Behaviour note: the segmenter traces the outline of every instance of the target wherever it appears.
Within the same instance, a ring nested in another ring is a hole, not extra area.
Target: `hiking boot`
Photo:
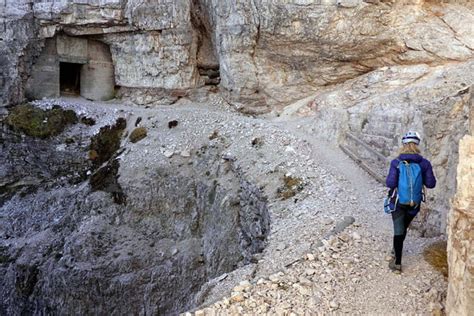
[[[395,252],[393,248],[392,249],[390,253],[391,254],[386,255],[385,257],[385,261],[391,262],[390,261],[394,260],[395,256]]]
[[[402,269],[401,264],[396,264],[395,262],[395,258],[393,258],[389,263],[389,267],[391,271],[398,274],[402,272]]]

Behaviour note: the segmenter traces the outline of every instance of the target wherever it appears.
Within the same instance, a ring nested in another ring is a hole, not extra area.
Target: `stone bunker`
[[[26,96],[31,99],[54,98],[63,95],[79,95],[87,99],[97,101],[102,101],[112,99],[115,94],[115,88],[114,67],[109,46],[103,42],[83,37],[72,37],[65,35],[60,35],[45,40],[44,47],[33,66],[30,78],[27,83],[27,87]]]

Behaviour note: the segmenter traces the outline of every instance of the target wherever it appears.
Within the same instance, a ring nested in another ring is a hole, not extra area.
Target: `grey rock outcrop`
[[[119,94],[140,104],[169,103],[207,85],[218,86],[225,96],[244,111],[261,113],[311,94],[325,86],[345,81],[384,66],[420,64],[440,65],[452,61],[464,61],[472,58],[474,33],[470,27],[474,22],[473,5],[468,1],[295,1],[242,1],[190,0],[157,2],[151,1],[97,1],[21,2],[8,0],[3,6],[4,33],[2,43],[3,67],[16,70],[22,61],[27,64],[22,72],[4,75],[2,81],[2,104],[21,102],[33,55],[40,53],[38,44],[62,32],[72,36],[92,37],[109,45],[115,69],[115,83],[120,87]]]
[[[33,63],[41,50],[41,42],[37,36],[39,29],[38,25],[35,21],[33,15],[26,4],[19,5],[10,1],[0,4],[0,19],[2,26],[0,34],[0,107],[10,104],[15,104],[22,101],[24,97],[26,83]]]
[[[1,198],[0,211],[0,314],[10,315],[29,314],[172,314],[195,306],[195,297],[202,285],[209,280],[249,262],[254,254],[262,251],[269,228],[269,218],[266,199],[256,185],[250,182],[233,162],[222,160],[223,150],[220,146],[205,146],[192,153],[195,157],[189,164],[189,158],[171,159],[156,159],[156,154],[143,155],[143,151],[130,150],[97,171],[112,172],[123,195],[118,205],[111,195],[93,188],[88,185],[86,171],[91,165],[85,161],[87,146],[81,139],[88,127],[81,125],[68,132],[69,137],[76,137],[77,145],[65,146],[63,133],[53,140],[37,141],[23,137],[23,141],[6,137],[7,143],[2,148],[2,167],[0,171],[6,180],[17,181],[12,194]],[[83,177],[76,179],[76,172],[83,172]],[[28,181],[32,176],[37,182]]]
[[[231,5],[225,1],[214,1],[213,4],[220,20],[216,20],[217,48],[221,62],[221,74],[225,90],[237,94],[243,94],[268,105],[280,105],[313,92],[323,86],[334,84],[363,74],[383,66],[402,64],[415,64],[424,63],[437,64],[452,60],[465,60],[472,57],[472,30],[468,26],[474,18],[472,11],[458,4],[438,6],[424,1],[371,4],[362,3],[352,8],[339,7],[328,1],[296,1],[290,4],[286,1],[274,1],[269,5],[263,1],[252,1],[252,6],[246,10],[240,8],[245,5]],[[459,16],[463,23],[457,23]]]
[[[423,214],[423,230],[428,234],[444,233],[449,200],[456,190],[455,167],[458,162],[458,140],[468,132],[474,81],[474,4],[469,0],[438,1],[434,0],[296,0],[292,1],[170,0],[159,1],[147,0],[5,0],[0,5],[0,113],[8,105],[46,96],[58,96],[61,83],[60,63],[76,63],[82,57],[81,65],[103,65],[107,70],[107,99],[114,95],[113,86],[117,87],[117,96],[141,105],[171,104],[184,97],[199,98],[218,91],[241,111],[248,113],[262,113],[281,110],[283,106],[309,95],[314,95],[310,108],[315,116],[313,128],[322,136],[354,148],[363,159],[371,160],[375,150],[379,154],[373,164],[382,174],[386,167],[386,159],[395,154],[400,136],[408,129],[417,129],[423,136],[424,154],[432,161],[439,184],[431,195]],[[141,153],[131,153],[129,164],[121,164],[118,180],[127,198],[127,205],[117,205],[103,192],[90,193],[82,186],[69,191],[57,187],[60,183],[26,182],[39,191],[23,199],[16,196],[0,207],[6,211],[1,223],[0,269],[1,281],[0,313],[89,313],[172,312],[192,306],[193,296],[204,282],[249,260],[254,252],[261,250],[268,225],[265,200],[255,186],[245,179],[231,160],[221,161],[222,148],[211,148],[198,153],[201,157],[195,165],[176,163],[175,159],[188,158],[196,152],[177,155],[174,149],[164,150],[164,160],[138,175],[136,169]],[[455,235],[470,225],[464,200],[470,198],[460,183],[468,181],[461,177],[448,231],[453,236],[450,251],[452,266],[449,308],[461,314],[470,298],[463,290],[471,286],[463,271],[470,263],[462,254],[471,249]],[[6,152],[2,152],[3,165],[14,184],[26,184],[20,178],[37,165],[29,165],[17,173]],[[69,41],[81,41],[86,49],[80,57],[61,53],[60,46]],[[46,163],[53,175],[64,173],[60,156]],[[83,86],[95,89],[103,78],[92,75]],[[350,134],[374,150],[352,145]],[[96,58],[88,47],[100,49],[107,58]],[[26,147],[47,149],[48,145],[26,142]],[[137,296],[126,301],[122,298],[133,291]],[[79,151],[64,156],[73,161]],[[92,99],[98,96],[95,92],[83,95]],[[172,289],[172,295],[164,294],[163,288]],[[72,286],[78,289],[74,295],[67,289]],[[461,157],[461,171],[467,165]]]

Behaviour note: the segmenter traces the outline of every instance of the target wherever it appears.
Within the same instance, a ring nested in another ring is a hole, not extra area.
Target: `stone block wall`
[[[63,36],[65,35],[61,35],[57,37],[56,53],[59,57],[61,62],[67,62],[85,64],[88,60],[88,41],[86,38]]]

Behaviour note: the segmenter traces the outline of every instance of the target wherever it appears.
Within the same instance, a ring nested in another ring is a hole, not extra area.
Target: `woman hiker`
[[[436,180],[433,172],[431,163],[420,155],[420,150],[418,146],[420,142],[420,135],[416,132],[407,132],[402,139],[402,145],[398,158],[391,161],[389,172],[385,182],[391,192],[397,189],[397,200],[394,211],[391,213],[394,227],[393,248],[394,256],[389,263],[389,268],[395,272],[401,272],[401,266],[403,243],[407,233],[407,229],[412,221],[419,211],[422,198],[422,186],[429,188],[434,188],[436,184]],[[407,195],[412,197],[407,199]],[[417,182],[416,178],[420,179]]]

